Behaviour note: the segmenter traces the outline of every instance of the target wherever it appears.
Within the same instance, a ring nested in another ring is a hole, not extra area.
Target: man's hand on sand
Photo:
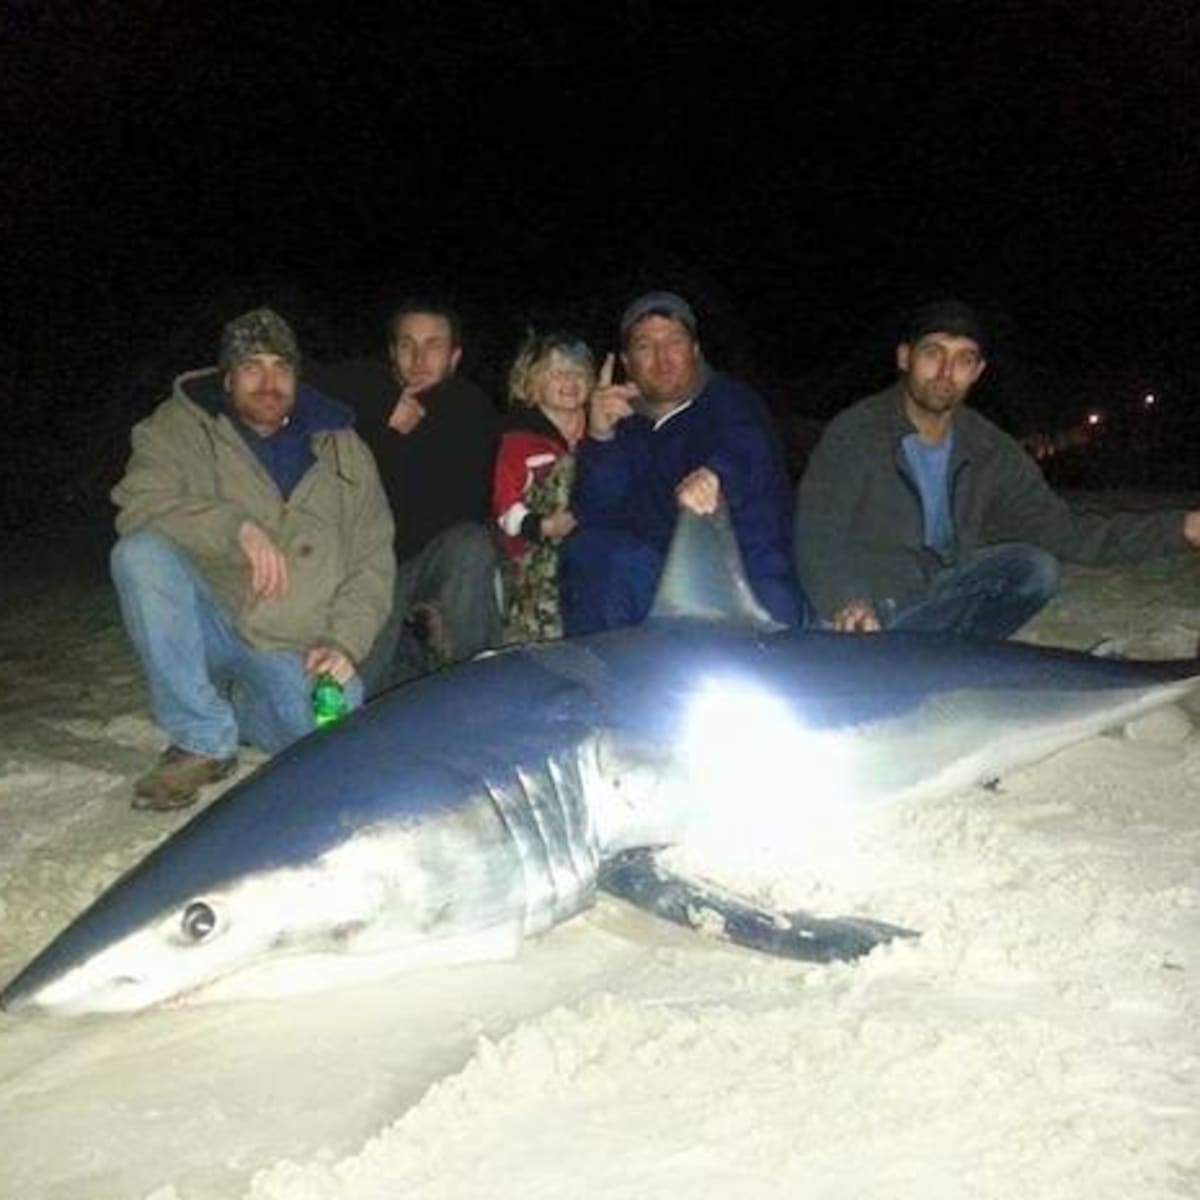
[[[615,424],[633,414],[632,402],[641,394],[635,384],[616,384],[612,382],[615,365],[615,356],[610,352],[606,357],[600,369],[596,385],[589,399],[589,434],[594,440],[607,441],[615,437]]]
[[[288,586],[288,570],[285,556],[265,531],[251,521],[244,521],[238,530],[237,541],[250,567],[252,593],[257,599],[268,600],[283,598]]]
[[[843,605],[834,616],[833,627],[836,632],[852,633],[856,632],[871,633],[880,632],[881,626],[876,611],[870,602],[863,600],[852,600]]]
[[[1186,513],[1184,524],[1184,537],[1194,549],[1200,549],[1200,509]]]
[[[357,671],[352,660],[342,652],[332,647],[318,646],[310,649],[305,658],[305,671],[314,677],[323,674],[331,675],[338,683],[344,685],[350,681]]]
[[[698,515],[710,515],[716,512],[721,500],[720,480],[714,471],[706,467],[701,467],[692,471],[680,481],[675,490],[676,497],[680,506]]]

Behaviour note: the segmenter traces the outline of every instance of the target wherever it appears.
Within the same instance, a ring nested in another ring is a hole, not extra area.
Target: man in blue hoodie
[[[351,411],[299,381],[300,353],[293,332],[281,317],[265,307],[244,314],[224,326],[218,366],[188,373],[176,379],[172,395],[132,431],[132,457],[111,497],[119,508],[112,571],[126,628],[146,674],[153,712],[170,743],[157,765],[135,783],[134,807],[165,810],[194,803],[200,788],[231,773],[240,741],[274,753],[312,729],[311,692],[316,675],[330,674],[341,683],[352,706],[363,699],[358,669],[379,633],[389,610],[395,570],[391,514],[370,452],[354,431]]]
[[[580,524],[561,549],[560,586],[565,634],[577,635],[640,621],[649,611],[680,507],[705,515],[727,503],[751,588],[771,616],[788,625],[804,624],[809,610],[793,574],[790,548],[793,501],[782,453],[762,399],[745,385],[708,367],[700,346],[696,317],[687,301],[673,292],[650,292],[631,303],[620,320],[621,358],[629,382],[613,383],[614,356],[609,355],[590,400],[588,437],[580,444],[572,510]]]

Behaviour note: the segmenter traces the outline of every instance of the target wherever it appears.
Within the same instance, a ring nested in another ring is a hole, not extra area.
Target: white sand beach
[[[611,899],[525,948],[515,961],[437,970],[333,992],[73,1020],[0,1019],[0,1196],[32,1200],[340,1200],[509,1198],[708,1199],[1149,1200],[1200,1196],[1200,697],[1003,778],[998,787],[870,815],[823,886],[828,900],[923,931],[853,964],[822,966],[774,960],[667,927]],[[130,810],[129,784],[161,747],[109,588],[94,567],[8,563],[0,644],[6,671],[0,706],[0,977],[7,979],[113,879],[193,814],[149,815]],[[1025,633],[1028,640],[1087,649],[1111,638],[1131,657],[1192,656],[1200,629],[1200,556],[1116,569],[1069,568],[1064,594]],[[772,886],[780,900],[811,898],[814,880],[779,860]]]

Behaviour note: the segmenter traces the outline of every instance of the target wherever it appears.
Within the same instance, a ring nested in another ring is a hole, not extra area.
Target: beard
[[[240,411],[243,419],[253,426],[256,422],[274,429],[278,429],[289,424],[293,405],[291,396],[277,389],[269,388],[255,391],[248,395],[244,406]]]
[[[910,381],[908,388],[908,394],[915,407],[932,416],[944,416],[955,411],[961,404],[965,396],[966,392],[946,383],[934,380],[915,387]]]

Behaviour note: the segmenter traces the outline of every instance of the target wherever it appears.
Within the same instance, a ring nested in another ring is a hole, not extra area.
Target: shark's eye
[[[187,905],[182,917],[181,927],[184,934],[193,941],[198,942],[202,941],[212,933],[216,926],[217,920],[215,911],[206,903],[201,901],[195,901]]]

